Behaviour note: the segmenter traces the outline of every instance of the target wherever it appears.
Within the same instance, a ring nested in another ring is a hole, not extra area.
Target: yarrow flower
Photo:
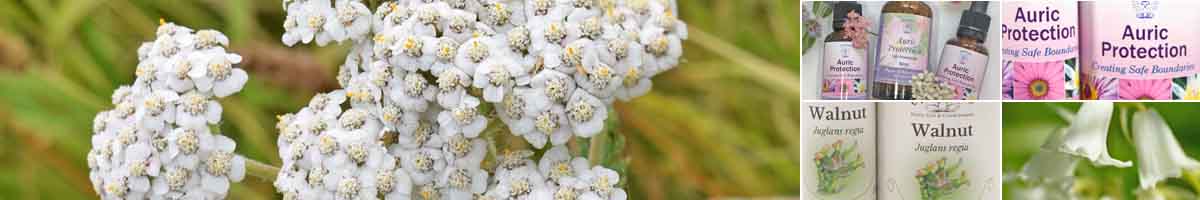
[[[955,94],[953,87],[940,82],[932,72],[923,72],[913,76],[912,82],[913,84],[913,95],[915,100],[945,100],[954,98]]]
[[[674,1],[518,0],[402,0],[381,2],[372,12],[360,0],[285,0],[284,44],[352,44],[350,54],[339,70],[338,81],[345,89],[315,95],[308,106],[295,113],[280,115],[278,144],[283,165],[274,186],[286,199],[303,198],[357,199],[362,198],[415,199],[519,198],[530,197],[568,199],[580,198],[625,199],[616,171],[598,166],[588,166],[586,159],[571,156],[564,145],[575,136],[589,138],[602,132],[614,100],[629,101],[648,92],[654,76],[678,65],[687,31],[686,24],[677,18]],[[491,136],[504,131],[523,138],[536,149],[549,149],[536,163],[530,150],[494,152]],[[496,153],[496,162],[485,166],[488,152]]]
[[[230,182],[240,182],[245,176],[245,158],[234,153],[236,142],[210,129],[219,123],[223,107],[215,100],[240,91],[248,78],[244,70],[235,67],[242,58],[236,54],[225,52],[229,41],[222,33],[212,30],[194,31],[190,28],[163,22],[158,28],[155,41],[143,43],[138,50],[139,61],[134,84],[119,87],[111,96],[115,109],[99,112],[93,122],[92,148],[87,155],[90,180],[102,199],[222,199],[228,194]]]

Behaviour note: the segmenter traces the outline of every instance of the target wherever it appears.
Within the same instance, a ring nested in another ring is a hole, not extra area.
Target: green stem
[[[735,45],[725,41],[700,29],[688,27],[689,37],[688,42],[699,45],[699,46],[728,59],[738,64],[749,73],[747,74],[758,78],[752,79],[766,85],[789,93],[788,96],[800,96],[800,82],[799,77],[791,75],[796,74],[785,70],[786,68],[771,63]]]
[[[278,167],[274,166],[251,159],[245,157],[246,171],[247,175],[253,176],[258,178],[266,182],[274,182],[278,173],[280,169]]]
[[[607,132],[602,132],[596,135],[589,139],[588,152],[588,159],[593,166],[602,164],[600,156],[601,158],[600,152],[602,152],[601,146],[602,147],[604,143],[603,139]]]

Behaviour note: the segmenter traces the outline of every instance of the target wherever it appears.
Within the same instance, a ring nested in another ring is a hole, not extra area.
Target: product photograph
[[[1200,2],[1161,0],[1108,1],[1044,0],[986,1],[806,1],[801,1],[800,140],[801,199],[810,200],[1175,200],[1200,200],[1200,141],[1194,121],[1200,109],[1200,57],[1190,53],[1200,43]]]
[[[493,199],[797,199],[801,192],[800,119],[800,1],[750,0],[369,0],[0,0],[0,199],[285,199],[324,200],[425,199],[448,200]]]

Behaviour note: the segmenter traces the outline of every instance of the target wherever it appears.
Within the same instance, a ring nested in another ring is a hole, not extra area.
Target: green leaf
[[[818,17],[829,17],[832,13],[832,5],[828,2],[814,2],[813,6],[813,10],[815,14],[816,13]]]

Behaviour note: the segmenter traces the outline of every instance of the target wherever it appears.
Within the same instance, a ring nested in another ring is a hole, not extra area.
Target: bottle
[[[991,18],[987,14],[987,1],[977,1],[971,3],[969,10],[963,12],[957,32],[957,37],[947,41],[940,58],[937,74],[938,80],[954,89],[954,99],[960,100],[977,99],[979,90],[987,70],[988,58],[988,52],[983,43],[986,37]]]
[[[804,103],[805,116],[802,131],[804,163],[802,170],[804,198],[820,200],[828,199],[872,200],[876,198],[876,153],[875,104],[870,102],[833,102],[811,103]]]
[[[929,6],[923,2],[913,1],[893,1],[885,4],[882,10],[881,23],[881,33],[876,62],[874,83],[871,89],[874,98],[889,100],[907,100],[912,99],[912,86],[911,81],[913,76],[927,70],[929,64],[928,60],[931,30],[931,22],[932,12]]]
[[[1098,99],[1111,100],[1115,99],[1128,100],[1163,100],[1180,99],[1185,96],[1185,88],[1195,89],[1197,83],[1189,83],[1189,78],[1196,75],[1200,58],[1190,52],[1190,47],[1200,47],[1200,28],[1194,23],[1200,19],[1200,14],[1195,8],[1200,7],[1200,2],[1190,1],[1092,1],[1080,3],[1081,49],[1081,63],[1085,80],[1089,80],[1085,86],[1087,91],[1094,91],[1094,96]]]
[[[984,103],[960,102],[890,102],[878,104],[878,168],[879,199],[885,200],[918,199],[961,199],[1000,200],[1002,195],[1001,146],[1002,142],[1000,120],[1001,105],[997,102]]]
[[[1079,52],[1079,12],[1075,1],[1011,1],[1002,3],[1003,21],[1001,28],[1003,72],[1002,96],[1006,99],[1031,100],[1050,100],[1077,99],[1080,95],[1080,76],[1077,63]]]
[[[821,91],[821,98],[829,100],[862,100],[867,99],[867,72],[866,47],[856,48],[842,26],[847,22],[847,14],[851,12],[862,14],[860,4],[852,2],[838,2],[833,5],[833,18],[832,27],[835,31],[828,35],[825,40],[822,64],[823,76]]]

